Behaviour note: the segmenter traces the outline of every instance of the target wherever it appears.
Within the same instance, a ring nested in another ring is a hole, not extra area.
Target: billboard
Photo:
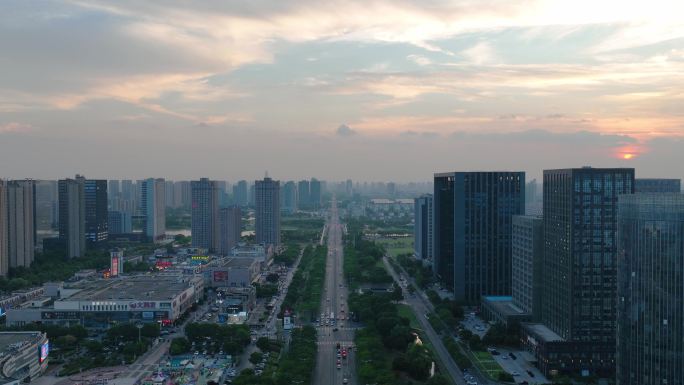
[[[49,352],[49,341],[47,341],[42,345],[40,346],[39,353],[39,362],[42,363],[47,359]]]
[[[219,270],[213,272],[213,281],[216,282],[223,282],[228,281],[229,274],[229,270]]]
[[[114,277],[118,276],[119,270],[119,265],[120,261],[118,255],[117,255],[113,253],[113,254],[111,258],[110,277]]]
[[[154,312],[148,311],[143,311],[142,314],[142,318],[146,320],[149,320],[154,319]]]
[[[289,316],[284,316],[283,319],[283,329],[285,330],[289,330],[293,328],[293,324],[291,322],[291,317]]]

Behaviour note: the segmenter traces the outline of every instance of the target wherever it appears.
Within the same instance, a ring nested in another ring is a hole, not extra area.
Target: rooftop
[[[161,301],[170,299],[187,288],[189,283],[179,281],[175,276],[147,275],[141,276],[128,277],[120,279],[114,279],[90,281],[74,285],[69,288],[82,289],[66,299],[70,301],[79,300],[83,301],[92,300],[110,300],[143,299],[151,301]]]
[[[219,264],[223,267],[236,268],[248,268],[252,266],[257,261],[253,258],[245,257],[228,257]]]
[[[0,332],[0,355],[5,354],[10,354],[14,352],[16,348],[20,346],[25,342],[32,342],[41,337],[42,333],[37,331],[28,331],[26,332]]]
[[[565,341],[562,337],[553,331],[543,324],[535,323],[528,323],[523,325],[523,327],[530,332],[534,334],[543,340],[547,342],[560,341]]]

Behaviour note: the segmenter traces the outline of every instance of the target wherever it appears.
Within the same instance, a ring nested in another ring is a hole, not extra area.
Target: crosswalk
[[[334,341],[330,340],[328,341],[317,341],[317,345],[322,346],[335,345],[335,347],[338,343],[342,346],[348,346],[353,344],[355,342],[353,341]]]
[[[351,331],[361,329],[361,327],[337,327],[338,331]],[[333,326],[324,326],[322,327],[316,327],[317,330],[326,331],[331,331],[336,328]]]

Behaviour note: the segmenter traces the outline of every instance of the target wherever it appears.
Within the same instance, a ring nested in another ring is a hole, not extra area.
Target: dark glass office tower
[[[637,178],[635,181],[635,193],[681,193],[681,179],[646,178]]]
[[[101,180],[85,179],[84,184],[85,210],[85,234],[88,247],[99,247],[108,240],[108,180]]]
[[[525,214],[525,172],[453,172],[434,174],[434,270],[441,283],[454,293],[456,300],[463,301],[473,304],[479,303],[482,295],[511,295],[511,250],[512,216]]]
[[[267,177],[263,180],[259,180],[255,181],[255,236],[257,244],[272,245],[276,247],[280,245],[281,238],[280,229],[280,182]]]
[[[617,385],[645,385],[684,384],[684,195],[677,193],[646,193],[619,197],[618,281],[617,332]]]
[[[544,211],[544,275],[542,307],[542,319],[544,324],[566,341],[575,353],[564,362],[565,370],[610,375],[614,372],[617,271],[616,267],[617,251],[617,231],[618,195],[634,193],[634,168],[597,168],[585,167],[572,169],[545,170],[543,187]]]
[[[432,263],[433,257],[433,197],[429,194],[426,194],[414,199],[414,253],[417,258]]]

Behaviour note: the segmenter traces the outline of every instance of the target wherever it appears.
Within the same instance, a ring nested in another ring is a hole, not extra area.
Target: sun
[[[630,153],[625,153],[627,154],[623,154],[623,159],[628,160],[633,158],[634,156],[634,155]]]

